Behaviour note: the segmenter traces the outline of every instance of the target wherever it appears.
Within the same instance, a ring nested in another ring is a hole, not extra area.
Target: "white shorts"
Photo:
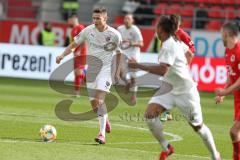
[[[107,92],[110,92],[111,84],[112,86],[112,81],[111,74],[106,73],[102,72],[102,73],[100,72],[96,77],[96,79],[92,82],[87,82],[87,87],[88,89],[99,90]]]
[[[132,59],[133,57],[138,63],[140,60],[140,54],[136,53],[132,54],[123,54],[125,55],[127,59],[125,59],[126,64],[128,61],[128,59]],[[135,78],[137,78],[137,72],[133,69],[129,69],[128,73],[126,73],[126,78],[129,79],[132,77]]]
[[[202,125],[203,121],[201,107],[200,103],[200,99],[198,91],[196,87],[192,87],[194,88],[190,89],[189,93],[187,93],[179,95],[175,95],[170,92],[163,95],[153,97],[150,99],[149,104],[151,103],[155,103],[160,105],[166,109],[166,110],[170,110],[171,109],[175,106],[177,106],[180,110],[185,118],[186,118],[188,122],[194,126]]]

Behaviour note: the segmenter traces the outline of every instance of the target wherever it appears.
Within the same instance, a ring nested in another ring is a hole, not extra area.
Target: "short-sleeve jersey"
[[[171,84],[173,87],[172,93],[175,94],[179,94],[188,93],[190,89],[194,86],[196,86],[196,84],[193,80],[190,74],[189,68],[187,64],[187,60],[186,59],[185,54],[189,48],[189,47],[182,42],[180,41],[176,41],[172,36],[162,43],[162,46],[159,52],[159,63],[164,63],[170,65],[169,69],[165,75],[164,74],[163,80]]]
[[[87,55],[94,56],[96,59],[96,64],[92,63],[90,64],[94,64],[95,67],[101,67],[101,71],[111,72],[111,70],[112,58],[116,50],[120,50],[119,46],[122,40],[120,33],[115,29],[107,25],[107,29],[102,32],[101,32],[96,28],[94,24],[93,24],[91,25],[90,25],[84,29],[76,36],[74,38],[75,43],[80,44],[84,42],[85,41],[87,42],[88,50],[88,51]],[[88,60],[89,60],[87,57],[87,64],[89,64]],[[101,64],[99,64],[99,61],[101,61]]]
[[[226,48],[225,55],[225,60],[228,73],[228,78],[229,76],[230,82],[231,84],[235,83],[240,76],[240,42],[237,42],[233,49]],[[236,91],[240,96],[240,90]]]
[[[117,28],[117,29],[121,34],[123,41],[133,41],[138,42],[143,41],[143,38],[140,30],[136,25],[132,25],[129,29],[128,27],[127,29],[125,25],[122,25]],[[135,47],[133,46],[125,50],[123,50],[124,55],[125,54],[139,54],[140,52],[140,47]]]

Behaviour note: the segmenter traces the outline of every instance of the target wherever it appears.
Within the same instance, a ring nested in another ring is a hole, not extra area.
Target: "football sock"
[[[74,82],[75,86],[75,90],[78,91],[80,90],[81,76],[79,75],[75,75],[75,81]]]
[[[159,142],[163,150],[166,151],[168,150],[168,145],[169,145],[168,141],[164,138],[163,127],[158,117],[151,119],[147,119],[147,123],[149,127],[149,128],[153,135]]]
[[[238,142],[234,142],[233,145],[233,160],[240,160],[240,141]]]
[[[138,87],[136,86],[134,86],[130,88],[130,91],[135,92],[137,92]]]
[[[133,92],[133,96],[135,96],[136,98],[138,87],[136,86],[134,86],[130,88],[130,91]]]
[[[105,132],[106,126],[107,116],[108,118],[106,106],[107,105],[103,104],[102,105],[98,107],[98,112],[97,110],[98,117],[100,128],[100,132],[105,138]]]
[[[212,155],[212,156],[215,160],[219,155],[219,154],[216,148],[212,134],[210,130],[207,126],[203,124],[202,128],[199,131],[198,129],[198,133],[202,139],[205,145]]]

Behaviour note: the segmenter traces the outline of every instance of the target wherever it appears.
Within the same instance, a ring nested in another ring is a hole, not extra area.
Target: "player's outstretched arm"
[[[117,83],[120,79],[121,66],[120,62],[121,64],[121,58],[122,54],[120,50],[119,50],[115,53],[117,53],[116,56],[116,67],[115,80]]]
[[[64,51],[62,54],[56,57],[56,63],[59,64],[63,58],[71,53],[72,51],[73,50],[79,45],[74,42],[72,42]]]
[[[128,66],[131,68],[136,69],[140,69],[148,72],[154,74],[162,76],[165,75],[165,74],[168,70],[170,66],[170,65],[163,63],[158,64],[154,65],[155,64],[151,65],[146,65],[138,63],[137,62],[135,59],[130,59],[128,62]]]

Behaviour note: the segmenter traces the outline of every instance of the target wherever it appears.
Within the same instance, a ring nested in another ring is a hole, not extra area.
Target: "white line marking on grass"
[[[135,129],[149,132],[149,129],[138,127],[137,127],[126,125],[114,123],[111,123],[112,125],[121,127]],[[181,141],[184,139],[180,136],[172,133],[166,132],[164,132],[164,134],[169,136],[173,138],[174,139],[169,140],[170,142]],[[98,122],[90,121],[86,121],[89,123],[95,124]],[[146,143],[154,143],[152,142],[143,142]],[[137,143],[139,143],[138,141]]]
[[[129,128],[139,130],[145,131],[149,132],[149,129],[144,128],[140,127],[136,127],[128,125],[121,124],[115,123],[111,123],[112,125],[125,128]],[[182,141],[184,139],[180,136],[172,133],[166,132],[164,132],[164,134],[169,136],[173,138],[168,141],[170,142]],[[6,115],[22,116],[27,116],[41,118],[41,116],[27,115],[23,115],[16,113],[9,113]],[[142,144],[140,143],[146,144],[148,143],[151,144],[155,142],[129,142],[131,143],[127,142],[121,142],[119,143],[126,144]],[[87,123],[94,124],[98,124],[98,122],[96,121],[84,121]],[[7,114],[5,113],[0,112],[0,114],[5,115]]]

